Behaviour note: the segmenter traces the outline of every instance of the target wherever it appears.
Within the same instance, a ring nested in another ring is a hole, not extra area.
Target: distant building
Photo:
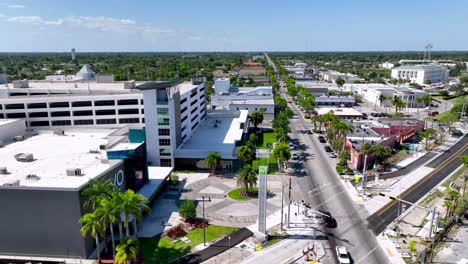
[[[330,82],[332,83],[336,83],[336,80],[339,78],[343,79],[345,82],[346,83],[351,83],[355,81],[361,81],[365,80],[361,78],[356,75],[355,75],[348,73],[342,73],[335,71],[322,71],[324,72],[320,72],[320,75],[324,81]]]
[[[353,108],[347,108],[327,107],[318,107],[320,108],[316,108],[317,113],[320,117],[321,116],[327,113],[331,113],[335,116],[341,119],[346,119],[350,120],[357,119],[363,119],[364,115],[355,109]]]
[[[421,64],[419,65],[403,66],[392,69],[391,77],[394,79],[399,79],[408,80],[417,84],[422,85],[430,83],[440,83],[446,81],[448,78],[449,71],[445,67],[435,64]]]
[[[5,84],[7,82],[6,75],[7,74],[1,73],[0,74],[0,84]]]
[[[355,105],[356,103],[354,97],[350,96],[318,96],[320,97],[315,97],[315,101],[316,105],[321,106],[328,106],[347,107],[351,107]]]
[[[260,60],[261,60],[265,59],[264,55],[253,55],[252,58],[253,61]]]
[[[265,75],[266,73],[266,69],[263,67],[244,67],[239,70],[239,75],[243,77],[247,77],[250,75]]]
[[[72,61],[75,61],[76,59],[76,53],[75,48],[72,48],[71,51],[71,57]]]
[[[260,66],[263,65],[259,62],[253,61],[246,61],[248,62],[244,62],[243,65],[249,66],[253,66],[254,67],[256,66]]]
[[[386,62],[382,63],[381,67],[385,69],[391,69],[395,67],[395,64],[390,62]]]
[[[217,70],[216,70],[212,72],[213,76],[213,77],[215,80],[219,78],[225,78],[229,77],[229,74],[220,69],[219,69]]]
[[[96,80],[97,76],[95,72],[91,69],[90,65],[86,64],[74,75],[57,75],[59,74],[54,75],[50,75],[46,76],[46,80],[51,81],[92,81]]]

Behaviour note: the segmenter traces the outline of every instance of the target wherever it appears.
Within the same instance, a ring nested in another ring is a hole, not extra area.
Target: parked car
[[[290,142],[289,141],[288,146],[291,147],[289,148],[293,150],[297,148],[296,147],[294,143]]]
[[[313,134],[311,130],[307,130],[307,134]]]
[[[322,216],[324,220],[327,227],[328,228],[336,228],[337,226],[337,222],[335,218],[334,219],[330,213],[331,212],[323,211],[318,211],[323,214]],[[324,216],[325,215],[327,216]]]
[[[333,152],[333,151],[331,147],[327,145],[328,146],[324,146],[324,150],[327,152],[331,152],[329,153]]]
[[[341,246],[336,246],[336,252],[339,264],[347,264],[351,263],[348,252],[347,251],[345,247]]]
[[[435,116],[439,114],[439,112],[437,111],[432,111],[434,112],[430,112],[429,111],[428,116]]]
[[[331,152],[328,154],[330,158],[335,158],[338,156],[333,152]]]
[[[299,159],[299,155],[297,154],[292,154],[291,157],[293,160],[298,160]]]
[[[326,141],[324,137],[323,136],[319,136],[318,139],[320,143],[326,143]]]

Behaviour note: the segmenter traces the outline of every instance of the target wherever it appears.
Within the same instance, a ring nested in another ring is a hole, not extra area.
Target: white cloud
[[[22,9],[26,7],[25,5],[17,4],[8,4],[6,5],[8,8],[15,9]]]
[[[15,22],[23,24],[27,24],[39,26],[52,25],[60,25],[64,22],[63,21],[62,19],[52,20],[46,20],[38,16],[22,16],[8,17],[4,16],[6,17],[6,21],[11,22]]]

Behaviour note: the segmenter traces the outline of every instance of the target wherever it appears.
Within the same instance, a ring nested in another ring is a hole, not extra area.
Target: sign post
[[[267,235],[266,229],[267,199],[267,180],[268,166],[259,166],[258,177],[258,196],[259,206],[258,227],[258,231],[259,235],[266,239]],[[258,149],[256,154],[258,158],[264,158],[268,159],[270,154],[269,150]]]

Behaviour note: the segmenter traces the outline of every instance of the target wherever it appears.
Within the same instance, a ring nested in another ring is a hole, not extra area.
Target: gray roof
[[[436,70],[445,69],[445,67],[435,64],[421,64],[419,65],[407,65],[398,67],[393,69],[394,70]]]
[[[77,73],[85,74],[96,73],[91,69],[90,65],[86,64],[80,69],[81,70]]]

